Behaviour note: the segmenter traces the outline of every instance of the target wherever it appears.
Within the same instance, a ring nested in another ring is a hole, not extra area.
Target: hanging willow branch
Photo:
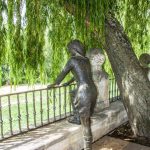
[[[6,31],[4,25],[3,13],[5,10],[6,6],[5,2],[1,0],[0,3],[0,66],[2,64],[5,59],[5,54],[6,46],[5,48],[6,44],[5,42],[6,38]]]
[[[14,72],[16,68],[13,68],[13,63],[15,62],[11,62],[13,59],[12,53],[15,47],[14,46],[14,28],[15,30],[14,23],[14,0],[10,1],[8,1],[8,5],[7,3],[8,9],[8,23],[7,42],[8,40],[7,47],[7,57],[10,68],[10,76],[11,80],[9,81],[13,82],[12,80],[14,76],[17,77],[15,76],[17,75],[13,74],[13,70]]]
[[[6,65],[7,61],[10,69],[10,76],[12,83],[18,84],[22,79],[22,77],[26,77],[26,80],[31,83],[36,82],[36,78],[46,79],[46,71],[51,82],[57,75],[69,57],[66,51],[66,44],[72,39],[80,39],[86,46],[87,50],[92,47],[102,47],[101,43],[105,42],[104,34],[105,32],[105,21],[109,13],[113,14],[122,24],[132,43],[135,52],[139,55],[149,49],[148,36],[150,30],[148,29],[149,25],[148,19],[149,15],[148,11],[149,7],[149,3],[148,0],[100,0],[29,0],[8,0],[7,5],[8,13],[4,13],[4,6],[5,0],[1,0],[0,5],[0,64],[1,66],[3,61]],[[95,32],[100,35],[101,39],[96,40],[93,37]],[[51,64],[45,67],[45,57],[46,59],[46,64]],[[110,68],[107,60],[106,67]],[[25,17],[21,14],[26,13]],[[5,27],[8,29],[6,33]],[[7,59],[4,59],[5,54]],[[4,18],[6,23],[4,25]]]
[[[42,11],[43,4],[42,6],[42,0],[39,1],[35,0],[26,0],[26,15],[27,19],[26,36],[27,40],[26,45],[26,50],[25,54],[26,62],[26,74],[28,81],[32,81],[33,83],[33,79],[35,79],[37,69],[40,69],[41,74],[43,69],[43,65],[44,57],[43,52],[45,27],[44,20],[45,17],[47,17],[42,14],[43,9]]]
[[[5,54],[6,50],[6,42],[5,44],[6,38],[6,30],[4,26],[3,12],[5,11],[6,7],[5,1],[1,0],[0,3],[0,84],[1,86],[2,78],[2,66],[6,58],[5,56],[6,52]]]
[[[116,13],[116,16],[118,19],[122,24],[127,34],[131,41],[136,54],[140,57],[141,53],[148,52],[148,51],[150,48],[149,40],[148,35],[150,34],[149,25],[149,8],[150,4],[148,0],[125,0],[125,3],[122,2],[124,1],[117,1],[118,7],[118,13]]]
[[[23,78],[21,78],[23,74],[22,75],[24,65],[23,50],[23,40],[21,30],[21,0],[16,0],[15,3],[9,3],[9,7],[8,8],[10,7],[9,13],[10,13],[9,19],[10,21],[9,26],[10,24],[9,33],[9,43],[10,45],[9,50],[10,54],[9,52],[10,70],[10,75],[12,83],[17,84]],[[13,20],[12,18],[13,16]]]

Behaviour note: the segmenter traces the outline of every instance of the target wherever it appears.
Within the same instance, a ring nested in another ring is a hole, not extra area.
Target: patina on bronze
[[[85,52],[84,45],[78,40],[74,40],[70,42],[67,47],[71,55],[71,57],[62,71],[57,78],[55,83],[53,85],[49,85],[48,88],[49,88],[55,85],[59,85],[60,83],[70,71],[71,71],[74,76],[75,81],[76,79],[77,84],[77,88],[74,94],[73,102],[75,109],[77,109],[78,112],[80,117],[82,128],[84,139],[84,149],[87,150],[91,150],[92,148],[92,139],[91,126],[90,117],[94,110],[95,105],[97,97],[97,90],[92,78],[91,68],[89,60],[86,56],[85,58]]]

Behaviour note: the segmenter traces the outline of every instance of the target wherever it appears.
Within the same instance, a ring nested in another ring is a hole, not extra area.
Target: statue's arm
[[[59,85],[61,82],[70,71],[72,68],[72,64],[70,59],[67,64],[66,64],[64,68],[58,76],[55,82],[56,85]]]
[[[69,60],[62,71],[61,72],[58,76],[54,83],[50,85],[47,86],[47,88],[50,88],[55,87],[55,86],[60,84],[61,82],[70,71],[71,71],[72,67],[72,60]]]
[[[74,82],[75,80],[75,78],[73,76],[68,82],[61,84],[64,86],[66,86]]]

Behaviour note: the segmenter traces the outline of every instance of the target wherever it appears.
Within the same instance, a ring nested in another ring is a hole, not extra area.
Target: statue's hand
[[[64,86],[68,86],[70,84],[67,82],[60,85]]]
[[[48,89],[52,88],[56,86],[56,84],[51,84],[47,86],[47,90]]]
[[[77,108],[80,104],[80,100],[77,98],[76,98],[73,103],[75,104],[73,105]]]

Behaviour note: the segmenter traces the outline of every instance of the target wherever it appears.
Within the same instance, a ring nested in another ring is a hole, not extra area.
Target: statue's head
[[[140,63],[142,67],[146,68],[150,68],[150,54],[146,53],[144,53],[140,55],[139,60]]]
[[[71,54],[71,55],[75,56],[77,54],[84,56],[85,56],[85,49],[83,44],[81,44],[83,43],[78,40],[71,40],[73,41],[69,42],[67,46],[68,50]]]
[[[88,57],[90,61],[92,66],[93,66],[93,70],[94,69],[100,70],[101,69],[103,64],[104,64],[105,60],[105,56],[102,50],[103,49],[97,48],[91,48],[87,53],[87,57]]]

